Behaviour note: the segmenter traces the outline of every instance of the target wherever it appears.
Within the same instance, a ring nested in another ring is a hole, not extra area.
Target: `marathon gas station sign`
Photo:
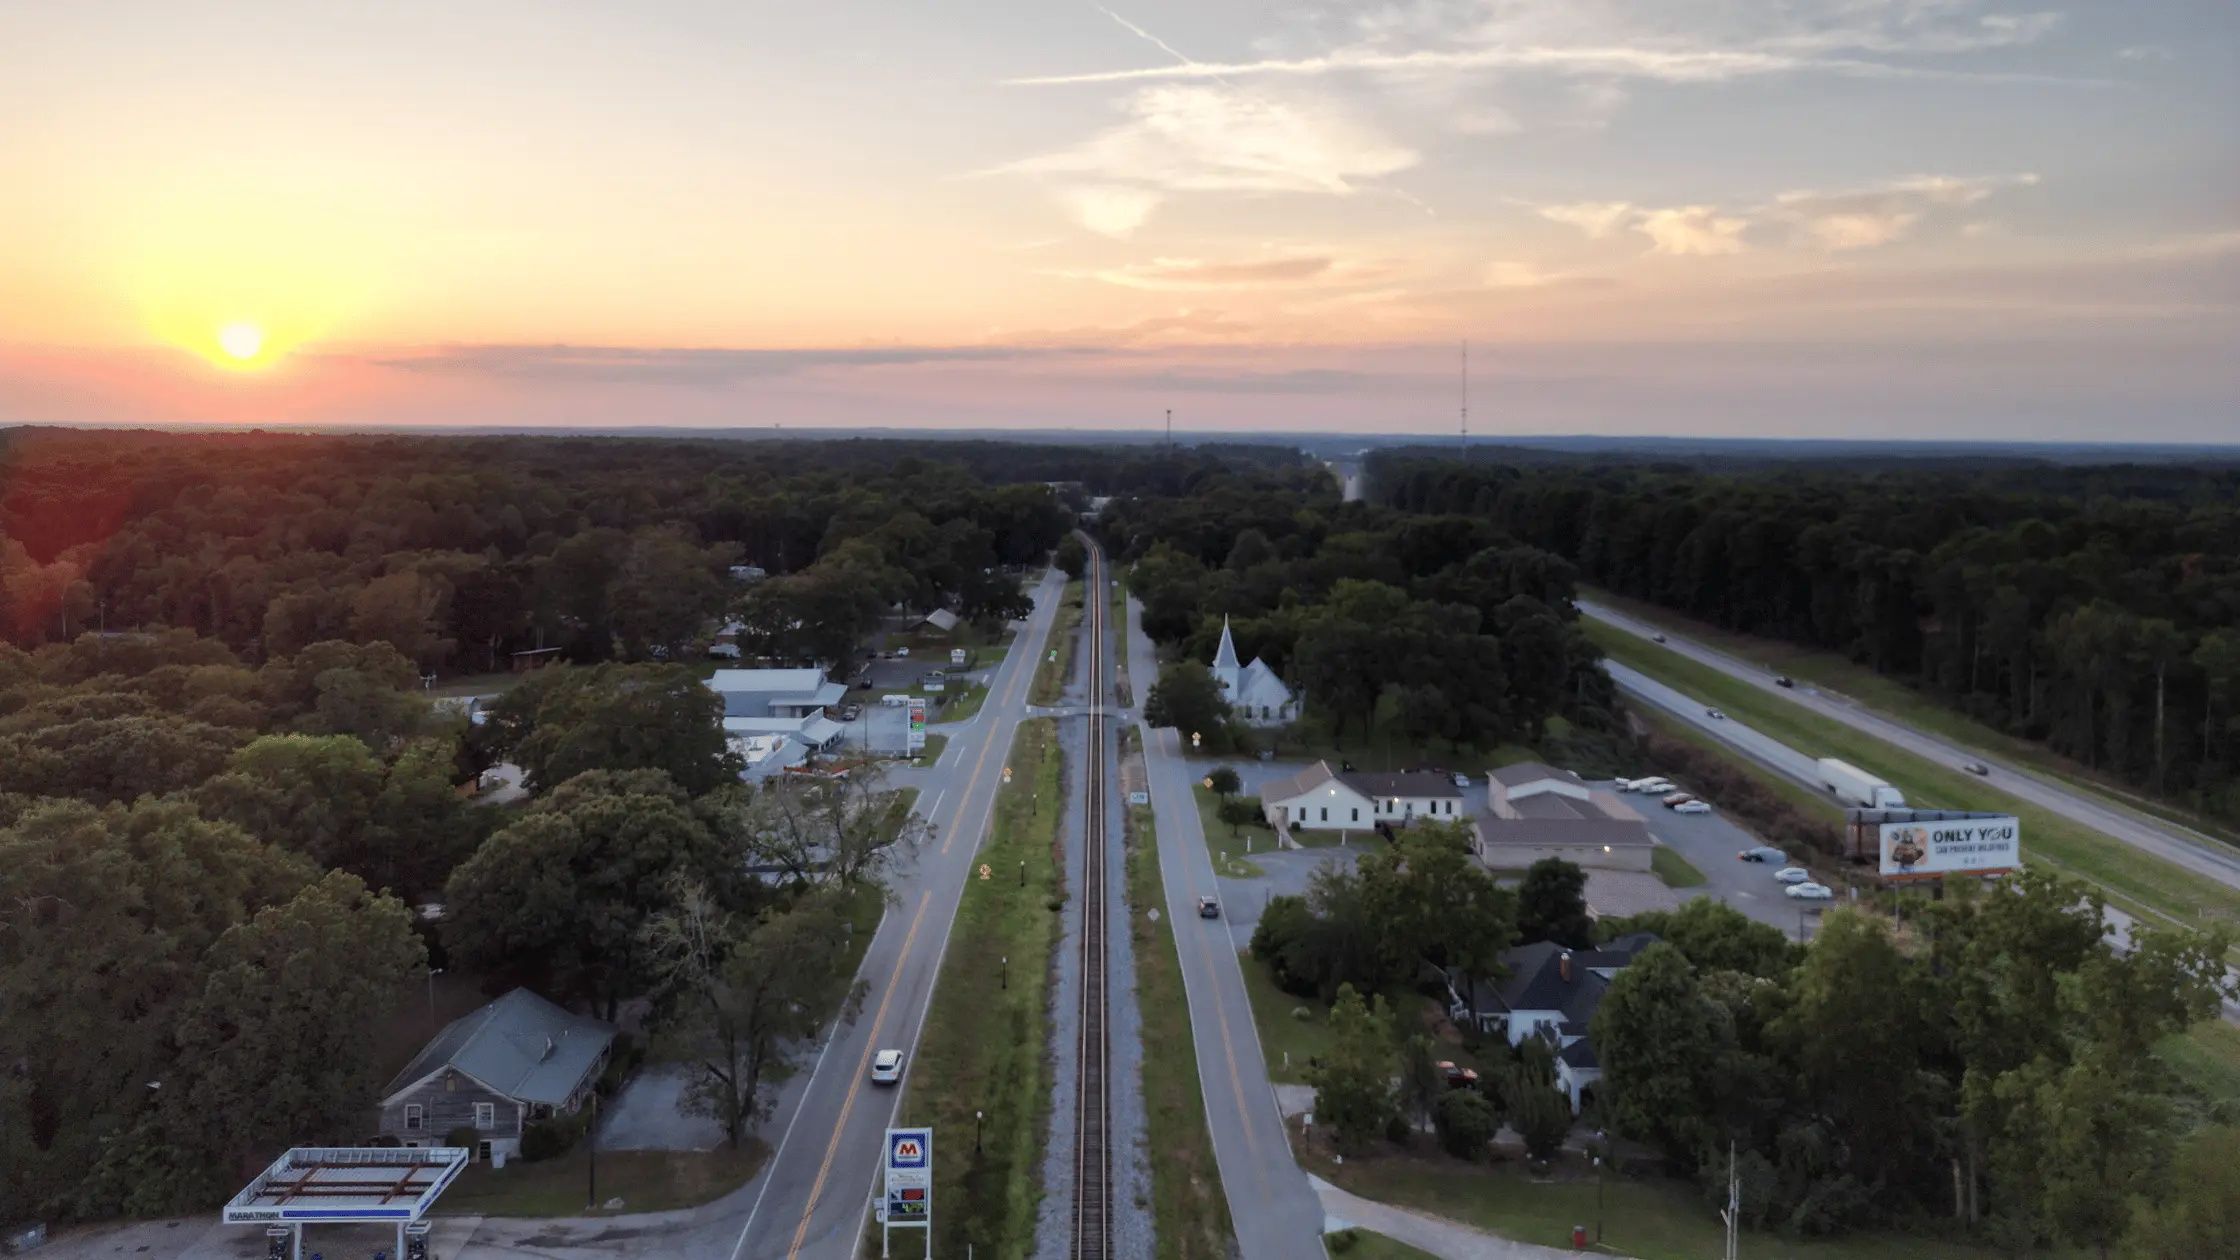
[[[890,1231],[895,1228],[926,1228],[927,1253],[930,1257],[930,1224],[932,1189],[930,1128],[887,1129],[883,1165],[882,1254],[888,1254]]]

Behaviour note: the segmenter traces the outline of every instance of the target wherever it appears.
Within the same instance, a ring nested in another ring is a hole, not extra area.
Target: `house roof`
[[[525,988],[517,988],[446,1026],[387,1087],[383,1097],[389,1098],[440,1069],[450,1067],[513,1099],[556,1106],[565,1105],[617,1034],[613,1024],[569,1012]]]
[[[1260,798],[1265,802],[1279,802],[1298,798],[1338,778],[1326,761],[1318,761],[1290,778],[1265,784],[1260,791]]]
[[[1599,1063],[1591,1038],[1582,1037],[1559,1049],[1556,1056],[1566,1065],[1575,1069],[1599,1069]]]
[[[1464,794],[1447,775],[1419,771],[1414,772],[1380,773],[1346,772],[1337,776],[1345,783],[1365,796],[1373,798],[1460,798]]]
[[[1581,784],[1581,780],[1571,772],[1551,767],[1542,763],[1528,761],[1516,763],[1490,771],[1489,777],[1506,787],[1512,788],[1550,779],[1569,784]]]
[[[929,624],[945,632],[955,630],[961,620],[956,613],[947,609],[938,608],[926,614],[923,620],[923,624]]]
[[[1508,974],[1498,982],[1477,982],[1475,1007],[1481,1012],[1558,1011],[1565,1022],[1584,1027],[1590,1022],[1610,981],[1603,973],[1623,969],[1642,950],[1659,939],[1648,933],[1636,933],[1593,950],[1568,950],[1555,942],[1541,941],[1507,950],[1501,958]],[[1564,979],[1562,961],[1567,952],[1572,962],[1570,979]]]

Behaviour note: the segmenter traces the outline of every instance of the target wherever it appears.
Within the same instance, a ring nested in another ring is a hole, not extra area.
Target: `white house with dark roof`
[[[1463,793],[1448,776],[1428,772],[1368,773],[1332,770],[1327,761],[1319,761],[1291,778],[1264,786],[1259,796],[1270,822],[1283,829],[1342,830],[1373,830],[1379,822],[1401,827],[1419,820],[1450,822],[1466,817]]]
[[[445,1146],[453,1129],[474,1130],[476,1158],[501,1166],[517,1152],[527,1122],[558,1113],[571,1114],[585,1104],[607,1062],[617,1029],[604,1021],[571,1013],[525,988],[518,988],[449,1024],[385,1087],[380,1108],[380,1133],[406,1146]]]
[[[1291,691],[1261,657],[1257,657],[1249,664],[1240,667],[1228,620],[1225,616],[1221,639],[1211,671],[1231,709],[1232,719],[1249,726],[1270,727],[1287,725],[1298,717],[1299,706]]]
[[[1547,1041],[1556,1052],[1556,1084],[1568,1096],[1575,1112],[1582,1107],[1584,1093],[1601,1079],[1601,1069],[1591,1041],[1590,1023],[1614,976],[1659,939],[1650,933],[1634,933],[1591,950],[1572,950],[1553,942],[1538,942],[1506,951],[1502,958],[1505,975],[1499,980],[1471,979],[1449,970],[1450,1017],[1459,1023],[1472,1021],[1482,1033],[1502,1033],[1513,1047],[1534,1036]]]

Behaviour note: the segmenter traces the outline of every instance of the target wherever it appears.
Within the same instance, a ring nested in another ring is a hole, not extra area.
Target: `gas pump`
[[[295,1228],[290,1226],[273,1226],[266,1229],[267,1247],[266,1260],[294,1260],[294,1248]]]
[[[423,1221],[407,1225],[405,1232],[405,1246],[403,1260],[429,1260],[428,1242],[431,1225]]]

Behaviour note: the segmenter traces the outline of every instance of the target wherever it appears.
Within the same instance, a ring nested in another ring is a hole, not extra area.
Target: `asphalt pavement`
[[[1234,938],[1226,919],[1201,919],[1196,908],[1198,897],[1219,889],[1190,787],[1197,777],[1180,752],[1180,735],[1172,728],[1143,728],[1146,768],[1167,904],[1183,972],[1206,1117],[1242,1260],[1303,1260],[1326,1255],[1321,1242],[1323,1212],[1304,1172],[1297,1166],[1267,1072]],[[1155,661],[1155,647],[1141,629],[1139,604],[1128,600],[1129,660]]]
[[[866,954],[860,974],[871,985],[860,1019],[829,1039],[787,1113],[774,1117],[776,1151],[766,1171],[747,1187],[748,1211],[725,1255],[730,1260],[847,1260],[855,1255],[870,1209],[885,1131],[893,1122],[901,1091],[871,1088],[867,1080],[870,1056],[880,1047],[913,1051],[934,989],[951,922],[989,820],[1002,765],[1017,726],[1026,714],[1026,695],[1063,586],[1054,571],[1038,585],[1031,620],[993,678],[989,700],[975,719],[943,727],[951,742],[939,765],[914,771],[909,780],[921,789],[914,809],[934,823],[935,834],[893,884],[896,899]]]

